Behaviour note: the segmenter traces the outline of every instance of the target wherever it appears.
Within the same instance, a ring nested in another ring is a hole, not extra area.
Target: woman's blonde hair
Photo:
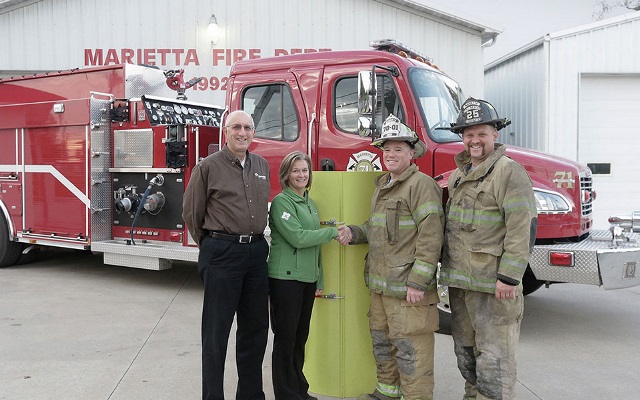
[[[309,177],[308,181],[306,185],[307,190],[311,187],[312,181],[312,170],[311,161],[310,157],[306,154],[299,151],[294,151],[285,156],[281,163],[279,171],[279,179],[282,190],[288,187],[288,178],[291,171],[295,162],[300,160],[304,160],[307,164],[309,171]]]

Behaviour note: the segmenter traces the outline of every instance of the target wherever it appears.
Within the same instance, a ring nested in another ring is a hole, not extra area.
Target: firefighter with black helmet
[[[499,117],[494,107],[488,101],[470,98],[464,102],[452,131],[461,134],[465,150],[455,156],[457,168],[451,175],[448,182],[449,197],[446,207],[446,226],[439,282],[448,286],[452,317],[451,329],[458,366],[465,380],[465,399],[514,399],[516,380],[516,350],[523,310],[522,279],[535,238],[537,219],[536,205],[531,180],[523,167],[505,155],[505,145],[496,142],[499,130],[510,124],[508,119]]]
[[[383,150],[383,162],[388,172],[376,178],[374,182],[376,187],[372,199],[370,219],[362,225],[349,225],[346,244],[369,243],[369,251],[365,265],[365,282],[370,291],[369,324],[377,370],[377,383],[373,393],[362,395],[359,399],[387,400],[392,399],[420,400],[433,399],[434,379],[434,333],[438,326],[436,275],[443,240],[444,220],[441,189],[433,179],[420,171],[411,161],[425,154],[426,146],[411,129],[391,114],[383,124],[380,138],[373,141],[372,145]]]
[[[484,100],[475,99],[470,97],[464,102],[460,112],[459,112],[456,123],[452,124],[451,131],[462,134],[461,133],[468,127],[485,124],[494,126],[496,132],[511,124],[511,121],[507,118],[499,118],[497,111],[490,103]]]

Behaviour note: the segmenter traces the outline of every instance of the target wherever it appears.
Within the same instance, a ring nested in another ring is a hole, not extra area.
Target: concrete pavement
[[[102,256],[66,250],[46,250],[31,264],[0,269],[0,399],[22,400],[59,399],[131,400],[148,399],[200,399],[200,321],[202,290],[195,264],[178,263],[168,271],[149,271],[102,265]],[[542,289],[526,298],[519,351],[518,399],[635,399],[640,397],[640,351],[637,344],[640,327],[640,288],[609,291],[596,287],[565,284]],[[463,381],[456,367],[450,337],[437,334],[436,339],[436,383],[435,398],[439,400],[462,399]],[[230,343],[226,376],[226,394],[228,399],[234,399],[235,381],[234,346]],[[271,340],[264,361],[264,387],[268,399],[273,399],[270,372]]]

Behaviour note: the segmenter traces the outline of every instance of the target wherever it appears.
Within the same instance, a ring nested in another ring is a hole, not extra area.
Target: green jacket
[[[335,227],[320,230],[320,222],[316,205],[306,192],[303,198],[289,188],[285,188],[281,193],[275,196],[271,204],[269,219],[269,224],[271,231],[271,245],[268,263],[268,277],[286,280],[296,280],[309,283],[317,282],[316,289],[324,289],[320,245],[329,242],[339,234]]]
[[[352,244],[368,242],[369,246],[365,269],[365,280],[368,288],[373,292],[397,298],[406,298],[407,286],[424,291],[432,290],[435,294],[437,265],[440,256],[443,239],[444,215],[442,205],[442,190],[432,178],[418,170],[416,165],[412,164],[393,182],[388,184],[390,175],[387,173],[375,178],[375,189],[372,199],[371,212],[369,221],[361,226],[349,225],[353,232]]]
[[[459,153],[455,158],[458,168],[451,175],[448,182],[449,197],[446,209],[446,226],[440,277],[440,282],[445,285],[487,293],[494,293],[497,279],[513,285],[519,284],[528,264],[530,251],[534,242],[537,224],[537,210],[530,177],[522,166],[504,155],[505,146],[497,143],[494,152],[473,171],[468,171],[470,159],[466,152]]]

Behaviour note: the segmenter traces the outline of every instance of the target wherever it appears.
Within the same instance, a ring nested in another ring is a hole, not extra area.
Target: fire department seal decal
[[[377,154],[366,151],[362,151],[351,155],[347,167],[347,171],[367,172],[372,171],[381,171],[382,169],[379,156]]]

